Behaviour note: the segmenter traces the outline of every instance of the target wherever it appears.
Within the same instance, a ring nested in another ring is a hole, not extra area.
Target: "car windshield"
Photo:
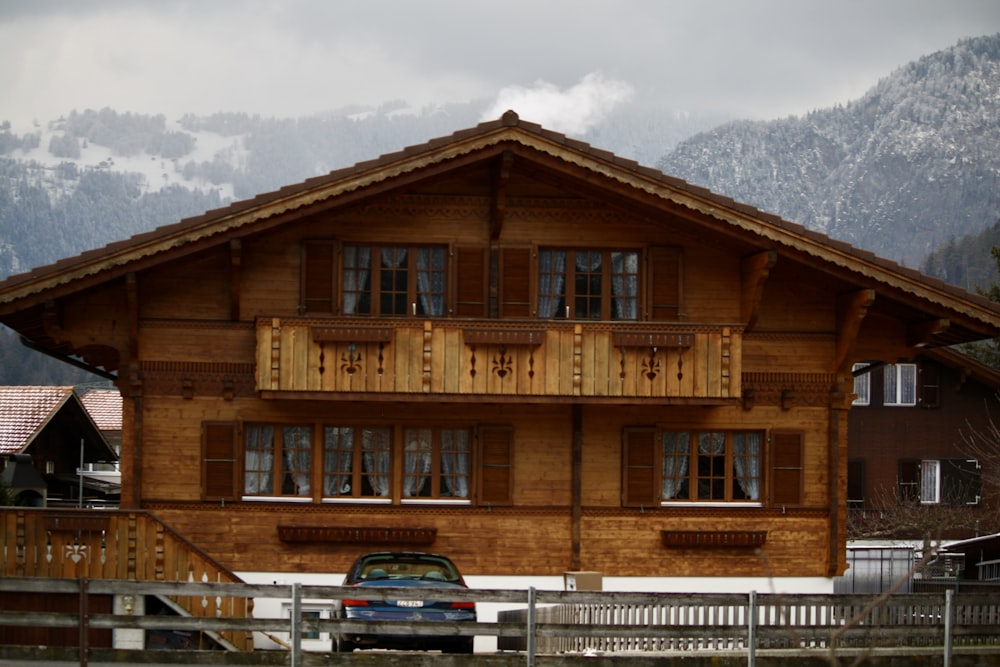
[[[430,557],[415,557],[395,556],[393,557],[374,557],[365,561],[360,569],[359,578],[364,581],[383,580],[422,580],[456,582],[460,579],[458,573],[451,563],[443,559]]]

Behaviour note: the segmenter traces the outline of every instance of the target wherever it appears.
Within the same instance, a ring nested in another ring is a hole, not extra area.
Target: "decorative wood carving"
[[[672,548],[753,548],[763,546],[766,540],[767,531],[731,530],[664,530],[661,531],[662,541],[665,547]]]
[[[514,330],[492,329],[463,329],[463,340],[468,345],[484,344],[503,345],[517,345],[540,346],[545,340],[546,332],[542,330]]]
[[[278,525],[278,537],[284,543],[327,543],[362,544],[426,545],[434,544],[437,528],[362,527],[342,526],[324,526]]]
[[[321,343],[330,342],[342,342],[353,343],[372,342],[388,344],[392,341],[393,329],[389,327],[365,327],[343,326],[315,326],[311,328],[313,341]]]
[[[616,347],[648,347],[653,349],[662,348],[690,348],[693,344],[693,335],[686,333],[669,333],[636,331],[628,332],[617,331],[612,333],[612,344]]]

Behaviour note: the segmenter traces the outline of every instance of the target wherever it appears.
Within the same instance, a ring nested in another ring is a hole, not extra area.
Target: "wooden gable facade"
[[[0,282],[0,320],[52,353],[75,355],[115,375],[123,398],[122,507],[147,510],[234,571],[342,572],[361,551],[400,548],[447,552],[471,575],[554,575],[587,569],[613,576],[833,577],[845,569],[848,431],[855,362],[908,359],[921,349],[1000,334],[1000,308],[988,301],[745,206],[523,121],[511,112],[493,122],[193,218]]]

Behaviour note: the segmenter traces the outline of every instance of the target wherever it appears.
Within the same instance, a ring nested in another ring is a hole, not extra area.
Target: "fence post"
[[[528,595],[527,629],[526,646],[527,658],[526,656],[527,667],[535,667],[536,639],[536,589],[529,586]]]
[[[81,577],[79,581],[79,661],[80,667],[87,667],[88,663],[89,645],[89,582],[87,577]]]
[[[756,621],[756,591],[752,590],[749,594],[748,614],[747,623],[748,627],[747,631],[748,667],[755,667]]]
[[[950,667],[952,654],[953,626],[953,618],[954,614],[953,605],[953,590],[949,588],[945,590],[944,646],[943,667]]]
[[[301,600],[301,582],[293,582],[292,587],[291,614],[291,626],[290,630],[291,636],[291,667],[299,667],[301,655],[301,623],[302,619]]]

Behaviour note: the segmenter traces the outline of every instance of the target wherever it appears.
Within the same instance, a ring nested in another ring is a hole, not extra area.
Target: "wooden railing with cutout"
[[[183,538],[155,517],[145,512],[107,510],[6,508],[0,511],[0,577],[33,577],[215,583],[241,583],[241,579]],[[244,597],[195,596],[175,598],[173,602],[193,617],[211,617],[220,616],[246,618],[252,617],[252,599]],[[221,638],[237,650],[252,650],[252,633],[233,630]]]
[[[266,392],[308,392],[358,394],[416,394],[470,397],[633,399],[725,400],[739,398],[742,331],[736,327],[703,325],[653,326],[647,323],[479,322],[436,320],[349,321],[300,318],[262,318],[257,321],[257,389]]]

